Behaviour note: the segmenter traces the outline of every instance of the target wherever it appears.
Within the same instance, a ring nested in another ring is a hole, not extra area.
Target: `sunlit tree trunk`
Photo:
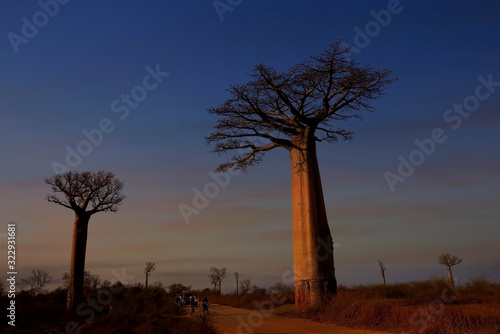
[[[302,311],[323,305],[336,293],[337,287],[335,276],[333,253],[333,244],[327,218],[316,153],[316,147],[313,128],[307,127],[304,131],[295,136],[292,141],[293,146],[290,150],[292,173],[292,196],[293,242],[295,282],[295,302],[297,311]]]
[[[85,261],[87,241],[88,227],[90,217],[87,213],[77,214],[75,216],[73,233],[72,250],[70,268],[68,287],[67,308],[68,311],[75,310],[79,304],[83,301],[83,293],[84,279]]]

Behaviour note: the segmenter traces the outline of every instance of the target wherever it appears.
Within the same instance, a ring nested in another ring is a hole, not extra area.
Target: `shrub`
[[[347,287],[339,286],[338,294],[325,309],[298,315],[304,317],[345,326],[400,332],[431,334],[431,333],[452,334],[495,334],[500,333],[500,286],[496,283],[489,282],[483,277],[471,280],[466,286],[452,287],[447,280],[436,278],[430,280],[383,286],[379,285]]]

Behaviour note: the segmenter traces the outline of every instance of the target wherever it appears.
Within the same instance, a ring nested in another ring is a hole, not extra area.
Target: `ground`
[[[217,329],[226,334],[259,334],[263,333],[288,334],[383,334],[387,332],[381,332],[346,328],[328,324],[323,324],[304,319],[290,318],[275,315],[284,309],[264,310],[250,310],[218,305],[212,305],[210,308],[210,318]]]

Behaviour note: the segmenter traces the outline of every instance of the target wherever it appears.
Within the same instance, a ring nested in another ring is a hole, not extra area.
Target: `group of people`
[[[203,313],[204,315],[206,311],[207,314],[209,314],[208,307],[209,304],[206,295],[202,302]],[[195,311],[195,300],[193,296],[191,296],[190,299],[191,316],[192,315],[193,315]]]

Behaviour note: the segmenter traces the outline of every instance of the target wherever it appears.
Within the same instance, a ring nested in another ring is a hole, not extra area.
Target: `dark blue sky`
[[[375,104],[377,113],[366,113],[364,121],[345,124],[355,134],[353,143],[319,144],[319,156],[330,223],[336,245],[336,265],[340,284],[378,283],[377,259],[385,261],[389,282],[422,279],[446,273],[436,264],[439,254],[450,251],[465,260],[456,270],[458,279],[465,283],[472,276],[485,273],[499,282],[498,237],[500,168],[499,141],[500,68],[499,1],[252,1],[232,1],[231,10],[218,14],[213,1],[68,1],[4,1],[0,15],[1,52],[0,79],[1,187],[0,210],[3,222],[16,221],[20,230],[19,245],[24,249],[21,273],[42,265],[58,278],[69,266],[72,213],[43,199],[49,189],[42,181],[54,173],[54,162],[66,165],[68,150],[88,150],[74,164],[73,170],[111,170],[126,183],[126,202],[117,214],[95,216],[91,222],[87,267],[107,279],[112,268],[125,267],[140,279],[144,262],[157,262],[156,279],[168,284],[180,281],[200,287],[209,286],[206,274],[210,266],[226,267],[261,285],[275,283],[292,264],[291,243],[290,167],[286,151],[269,152],[264,162],[244,175],[235,176],[188,225],[179,211],[179,204],[193,205],[194,189],[201,189],[212,180],[208,173],[230,156],[214,156],[204,141],[217,120],[206,109],[224,103],[229,85],[247,82],[250,70],[261,62],[283,70],[340,39],[356,48],[353,57],[361,63],[393,70],[398,80]],[[441,129],[441,141],[407,177],[397,172],[402,160],[419,159],[417,141],[431,140],[434,129]],[[98,144],[85,147],[85,134],[98,128],[103,121],[108,132],[94,138]],[[146,81],[153,89],[144,89],[144,77],[155,71],[170,73]],[[387,171],[405,180],[389,186]],[[455,112],[453,105],[466,103],[470,111]],[[37,22],[36,35],[28,26]]]

